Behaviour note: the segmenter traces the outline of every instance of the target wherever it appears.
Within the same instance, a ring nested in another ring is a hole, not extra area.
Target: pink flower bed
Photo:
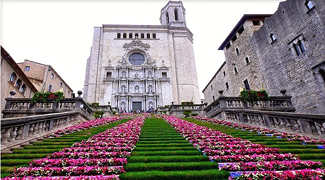
[[[101,175],[97,175],[93,176],[60,176],[42,177],[38,177],[28,176],[21,178],[21,177],[3,178],[3,180],[23,180],[21,179],[28,180],[119,180],[119,179],[118,175],[105,175],[107,176]]]
[[[42,179],[43,178],[38,176],[51,176],[47,179],[119,179],[118,175],[125,172],[123,165],[127,164],[127,157],[129,157],[137,141],[138,141],[142,126],[143,126],[145,117],[143,116],[119,125],[104,132],[98,134],[80,143],[75,143],[73,146],[54,153],[46,158],[30,161],[30,167],[21,167],[15,170],[11,177],[22,179],[26,179],[30,178],[34,179],[38,178]],[[82,176],[84,178],[76,177],[78,176]]]
[[[107,117],[109,118],[104,118],[87,121],[80,123],[82,124],[78,124],[71,126],[67,127],[63,129],[58,130],[55,132],[45,136],[47,138],[52,138],[60,136],[74,132],[85,130],[90,128],[95,127],[102,125],[109,124],[111,123],[123,119],[120,117]]]
[[[232,128],[236,128],[246,130],[251,132],[255,132],[259,134],[266,134],[271,136],[275,136],[281,138],[285,138],[291,141],[294,140],[301,141],[302,143],[317,144],[325,145],[325,140],[320,139],[316,139],[300,135],[296,134],[289,133],[285,132],[279,132],[275,130],[271,130],[266,128],[255,127],[247,125],[241,125],[237,123],[229,122],[229,121],[213,119],[209,118],[196,116],[195,118],[199,120],[208,122],[216,124],[228,126]]]
[[[313,170],[322,166],[322,162],[305,161],[301,161],[298,156],[289,153],[285,154],[280,154],[278,148],[268,148],[263,145],[254,144],[249,141],[246,141],[240,138],[234,138],[231,136],[215,130],[179,119],[173,116],[163,115],[162,117],[184,137],[192,143],[194,147],[203,152],[204,155],[209,156],[209,159],[213,161],[218,161],[220,169],[230,171],[231,175],[229,179],[283,179],[291,179],[292,174],[296,174],[293,179],[299,179],[300,175],[305,177],[304,173],[309,173],[310,176],[306,176],[310,179],[318,179],[317,175],[324,173],[324,170],[319,171]],[[237,124],[229,124],[229,122],[222,121],[218,122],[228,126],[244,128]],[[275,178],[270,178],[263,172],[270,172]],[[272,131],[264,130],[263,133],[275,133]],[[248,171],[255,171],[253,172],[246,172]]]

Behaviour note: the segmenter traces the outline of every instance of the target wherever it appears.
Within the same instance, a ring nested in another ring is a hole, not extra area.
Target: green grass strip
[[[178,147],[178,146],[176,147],[137,147],[134,151],[134,152],[143,151],[168,151],[183,150],[193,150],[193,146],[182,147]]]
[[[211,169],[213,170],[206,170],[198,171],[194,170],[190,171],[154,171],[134,172],[130,172],[121,174],[119,177],[122,180],[227,180],[230,174],[226,171],[220,171],[216,169]]]
[[[157,163],[129,163],[125,166],[125,170],[128,172],[145,171],[157,170],[160,171],[168,171],[195,170],[201,170],[214,169],[218,169],[218,165],[217,163],[206,161],[208,162],[169,162],[165,163],[161,162]]]
[[[24,164],[29,164],[27,163],[31,161],[34,159],[2,159],[1,162],[1,166],[14,166]]]
[[[159,162],[192,162],[209,161],[208,157],[200,155],[194,155],[190,156],[132,156],[127,159],[128,163],[133,163],[133,162],[137,163],[142,162],[146,163]]]

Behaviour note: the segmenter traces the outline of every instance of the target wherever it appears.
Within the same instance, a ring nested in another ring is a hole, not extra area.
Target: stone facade
[[[324,114],[325,112],[325,53],[325,0],[312,0],[309,5],[306,0],[289,0],[280,3],[278,9],[270,18],[266,19],[263,27],[253,35],[254,46],[261,62],[261,71],[263,72],[268,92],[274,95],[279,95],[279,89],[286,89],[288,95],[292,95],[292,101],[294,106],[298,112]],[[275,40],[270,39],[270,35],[274,35]],[[296,48],[300,51],[297,53]]]
[[[47,91],[54,92],[58,91],[62,89],[64,96],[68,98],[72,97],[72,93],[73,91],[69,86],[60,76],[55,70],[52,66],[36,62],[29,60],[24,60],[24,62],[18,63],[17,62],[18,65],[37,89],[39,91]]]
[[[104,25],[101,27],[95,27],[94,34],[93,43],[90,56],[87,61],[87,65],[84,92],[84,99],[89,102],[99,102],[100,106],[109,104],[113,107],[117,107],[120,111],[127,112],[134,110],[143,110],[145,111],[174,103],[179,104],[184,101],[192,101],[195,103],[200,103],[199,91],[193,47],[193,35],[190,30],[186,27],[185,16],[185,10],[181,1],[169,1],[166,6],[162,8],[160,17],[161,25]]]
[[[32,84],[24,73],[19,67],[6,50],[1,46],[1,112],[4,110],[6,103],[5,97],[6,98],[10,97],[10,91],[15,91],[16,93],[14,97],[17,98],[31,98],[37,90],[33,84]]]
[[[266,90],[270,95],[275,96],[281,95],[279,90],[286,89],[288,95],[292,96],[292,102],[298,113],[312,113],[325,114],[325,63],[324,59],[325,21],[324,0],[288,0],[280,3],[277,11],[272,15],[244,15],[220,47],[219,50],[224,50],[227,70],[225,71],[229,76],[230,81],[228,94],[223,94],[230,96],[238,96],[240,92],[240,87],[246,88],[243,82],[247,79],[251,89],[258,90],[262,88]],[[223,82],[223,79],[216,78],[222,76],[217,74],[213,78],[207,86],[216,85],[219,90],[224,88],[217,83]],[[203,92],[206,99],[210,99],[212,95],[219,96],[216,92],[208,94],[208,87]],[[247,66],[246,57],[248,57],[249,63]],[[237,69],[237,75],[233,72]],[[223,73],[219,71],[216,73]]]
[[[218,49],[224,51],[226,61],[217,72],[211,80],[203,91],[206,103],[210,104],[212,102],[220,96],[219,90],[223,90],[223,95],[228,96],[240,96],[240,89],[251,89],[255,90],[266,89],[263,75],[260,69],[260,63],[255,51],[252,41],[252,36],[254,32],[258,30],[263,24],[264,19],[271,16],[267,14],[265,15],[259,15],[245,14],[233,29],[225,40]],[[212,91],[211,89],[215,89]]]

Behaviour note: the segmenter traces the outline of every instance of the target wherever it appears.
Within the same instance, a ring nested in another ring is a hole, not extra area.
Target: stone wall
[[[253,36],[253,44],[259,57],[261,65],[261,70],[264,74],[266,86],[268,91],[271,95],[279,95],[279,89],[286,89],[288,95],[292,96],[292,102],[297,111],[301,113],[316,113],[325,114],[325,85],[324,80],[319,72],[320,69],[325,70],[325,66],[324,62],[325,56],[325,48],[324,44],[325,38],[324,31],[325,33],[325,2],[322,0],[313,0],[314,8],[308,10],[304,0],[288,0],[280,3],[278,10],[269,18],[265,20],[264,24],[259,31],[255,32]],[[294,46],[298,44],[301,42],[305,51],[298,55]],[[275,35],[276,40],[272,41],[270,37],[271,33]]]

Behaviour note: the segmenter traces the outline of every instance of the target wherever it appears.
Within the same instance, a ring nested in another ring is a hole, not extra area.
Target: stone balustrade
[[[275,129],[286,132],[291,132],[297,134],[303,134],[307,136],[310,136],[322,139],[325,139],[325,115],[320,115],[306,114],[287,112],[266,111],[245,109],[246,110],[234,110],[236,109],[231,110],[229,109],[222,112],[225,115],[225,119],[235,122],[243,124],[248,124],[253,126],[264,127]]]
[[[318,138],[325,139],[325,115],[318,115],[308,114],[294,113],[295,109],[292,105],[291,100],[291,96],[287,96],[271,96],[268,101],[256,101],[245,103],[243,103],[241,97],[229,97],[221,96],[215,101],[209,105],[204,109],[207,117],[212,118],[236,122],[242,124],[247,124],[253,126],[261,127],[265,127],[280,130],[278,131],[291,132],[301,134]]]
[[[257,110],[274,111],[291,112],[295,111],[295,109],[292,105],[291,100],[291,96],[271,96],[268,101],[262,100],[244,103],[241,97],[232,97],[220,96],[217,100],[212,103],[205,108],[207,118],[208,117],[214,117],[218,115],[222,111],[225,109],[252,109]]]
[[[205,112],[204,109],[206,105],[207,104],[202,104],[184,105],[177,105],[171,104],[168,109],[166,108],[165,108],[169,114],[170,114],[177,117],[184,117],[183,111],[191,111],[191,114],[198,114],[200,116],[205,116]]]
[[[3,114],[3,118],[18,117],[28,116],[32,115],[43,114],[63,112],[70,111],[80,111],[90,118],[93,112],[90,106],[81,98],[77,97],[78,98],[65,98],[60,101],[62,102],[57,102],[53,99],[52,99],[47,100],[47,102],[31,103],[31,98],[6,98],[6,103],[5,108],[2,112]]]
[[[29,142],[42,137],[45,135],[60,129],[79,123],[88,119],[84,114],[78,111],[71,111],[69,112],[65,112],[48,114],[44,115],[38,115],[22,117],[4,118],[1,121],[1,152],[9,151],[13,148]]]

